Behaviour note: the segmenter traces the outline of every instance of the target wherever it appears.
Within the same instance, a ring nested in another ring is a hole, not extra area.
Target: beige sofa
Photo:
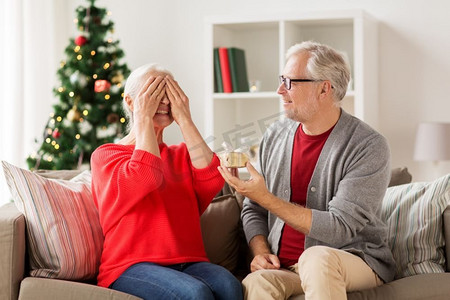
[[[17,209],[12,202],[0,207],[0,300],[20,299],[24,300],[31,299],[35,300],[44,299],[86,300],[91,299],[140,299],[130,295],[96,286],[91,283],[84,283],[61,280],[29,277],[27,265],[26,228],[25,217]],[[202,225],[208,232],[204,238],[208,255],[213,262],[217,262],[233,271],[238,278],[242,279],[248,271],[249,251],[244,240],[239,220],[242,199],[232,193],[226,188],[217,196],[206,213],[211,218],[202,220]],[[380,287],[348,294],[348,299],[394,299],[398,300],[431,299],[450,299],[450,247],[447,247],[445,252],[447,273],[426,274],[412,276],[393,281]],[[443,213],[443,228],[446,244],[450,244],[450,206]],[[291,299],[304,299],[303,295]]]

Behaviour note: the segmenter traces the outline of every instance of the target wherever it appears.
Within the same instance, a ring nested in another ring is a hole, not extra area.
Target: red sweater
[[[188,262],[208,261],[204,248],[200,224],[200,217],[218,191],[222,188],[224,181],[217,169],[219,162],[216,154],[208,167],[201,169],[196,169],[192,166],[186,145],[184,143],[177,146],[160,145],[161,159],[144,150],[135,150],[133,145],[106,144],[95,150],[91,158],[92,178],[92,190],[95,203],[98,209],[104,236],[104,242],[98,279],[98,286],[108,287],[112,283],[131,265],[141,262],[151,262],[166,265]]]

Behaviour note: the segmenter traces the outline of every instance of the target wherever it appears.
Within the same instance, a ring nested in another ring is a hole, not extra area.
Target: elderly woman
[[[146,299],[242,299],[241,283],[226,269],[208,262],[202,239],[200,217],[224,183],[218,170],[219,160],[206,144],[197,129],[191,118],[188,98],[169,72],[155,65],[144,65],[136,70],[129,76],[125,88],[124,107],[130,121],[128,135],[117,143],[101,145],[93,154],[91,159],[92,175],[92,189],[105,238],[97,285],[125,292]],[[163,130],[174,121],[180,127],[185,143],[168,147],[163,141]]]

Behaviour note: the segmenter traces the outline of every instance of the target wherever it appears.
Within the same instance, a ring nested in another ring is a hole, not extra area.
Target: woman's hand
[[[170,103],[172,117],[179,126],[185,141],[193,167],[197,169],[201,169],[207,167],[211,162],[213,157],[213,153],[207,145],[200,134],[191,117],[188,98],[175,80],[170,75],[165,77],[166,86],[165,90]]]
[[[150,76],[138,93],[132,104],[134,123],[133,128],[136,140],[136,144],[135,149],[145,150],[159,157],[160,155],[158,143],[153,123],[153,118],[165,93],[165,82],[163,76]]]
[[[180,126],[186,124],[188,122],[192,122],[189,105],[189,100],[188,98],[175,80],[170,76],[166,76],[165,79],[166,86],[165,90],[170,102],[172,115],[176,123]]]
[[[148,79],[139,91],[133,103],[133,111],[134,123],[138,130],[142,130],[148,127],[150,122],[151,125],[153,124],[153,118],[163,97],[165,93],[165,87],[166,83],[163,76],[150,76]],[[153,126],[149,127],[153,130]]]

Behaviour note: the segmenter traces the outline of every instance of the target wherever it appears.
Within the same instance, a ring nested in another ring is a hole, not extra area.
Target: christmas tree
[[[75,39],[71,39],[65,50],[66,60],[61,62],[57,75],[61,83],[53,90],[60,103],[53,105],[53,110],[44,131],[42,140],[36,139],[36,143],[41,144],[38,150],[27,158],[28,168],[33,169],[75,169],[89,162],[92,152],[99,146],[105,143],[113,142],[124,134],[126,120],[122,110],[123,82],[130,72],[126,64],[118,62],[125,54],[118,46],[119,42],[113,40],[111,36],[114,30],[114,23],[107,18],[112,14],[105,9],[95,7],[95,0],[88,0],[89,4],[85,7],[81,6],[76,9],[77,18],[74,20],[80,33]]]

